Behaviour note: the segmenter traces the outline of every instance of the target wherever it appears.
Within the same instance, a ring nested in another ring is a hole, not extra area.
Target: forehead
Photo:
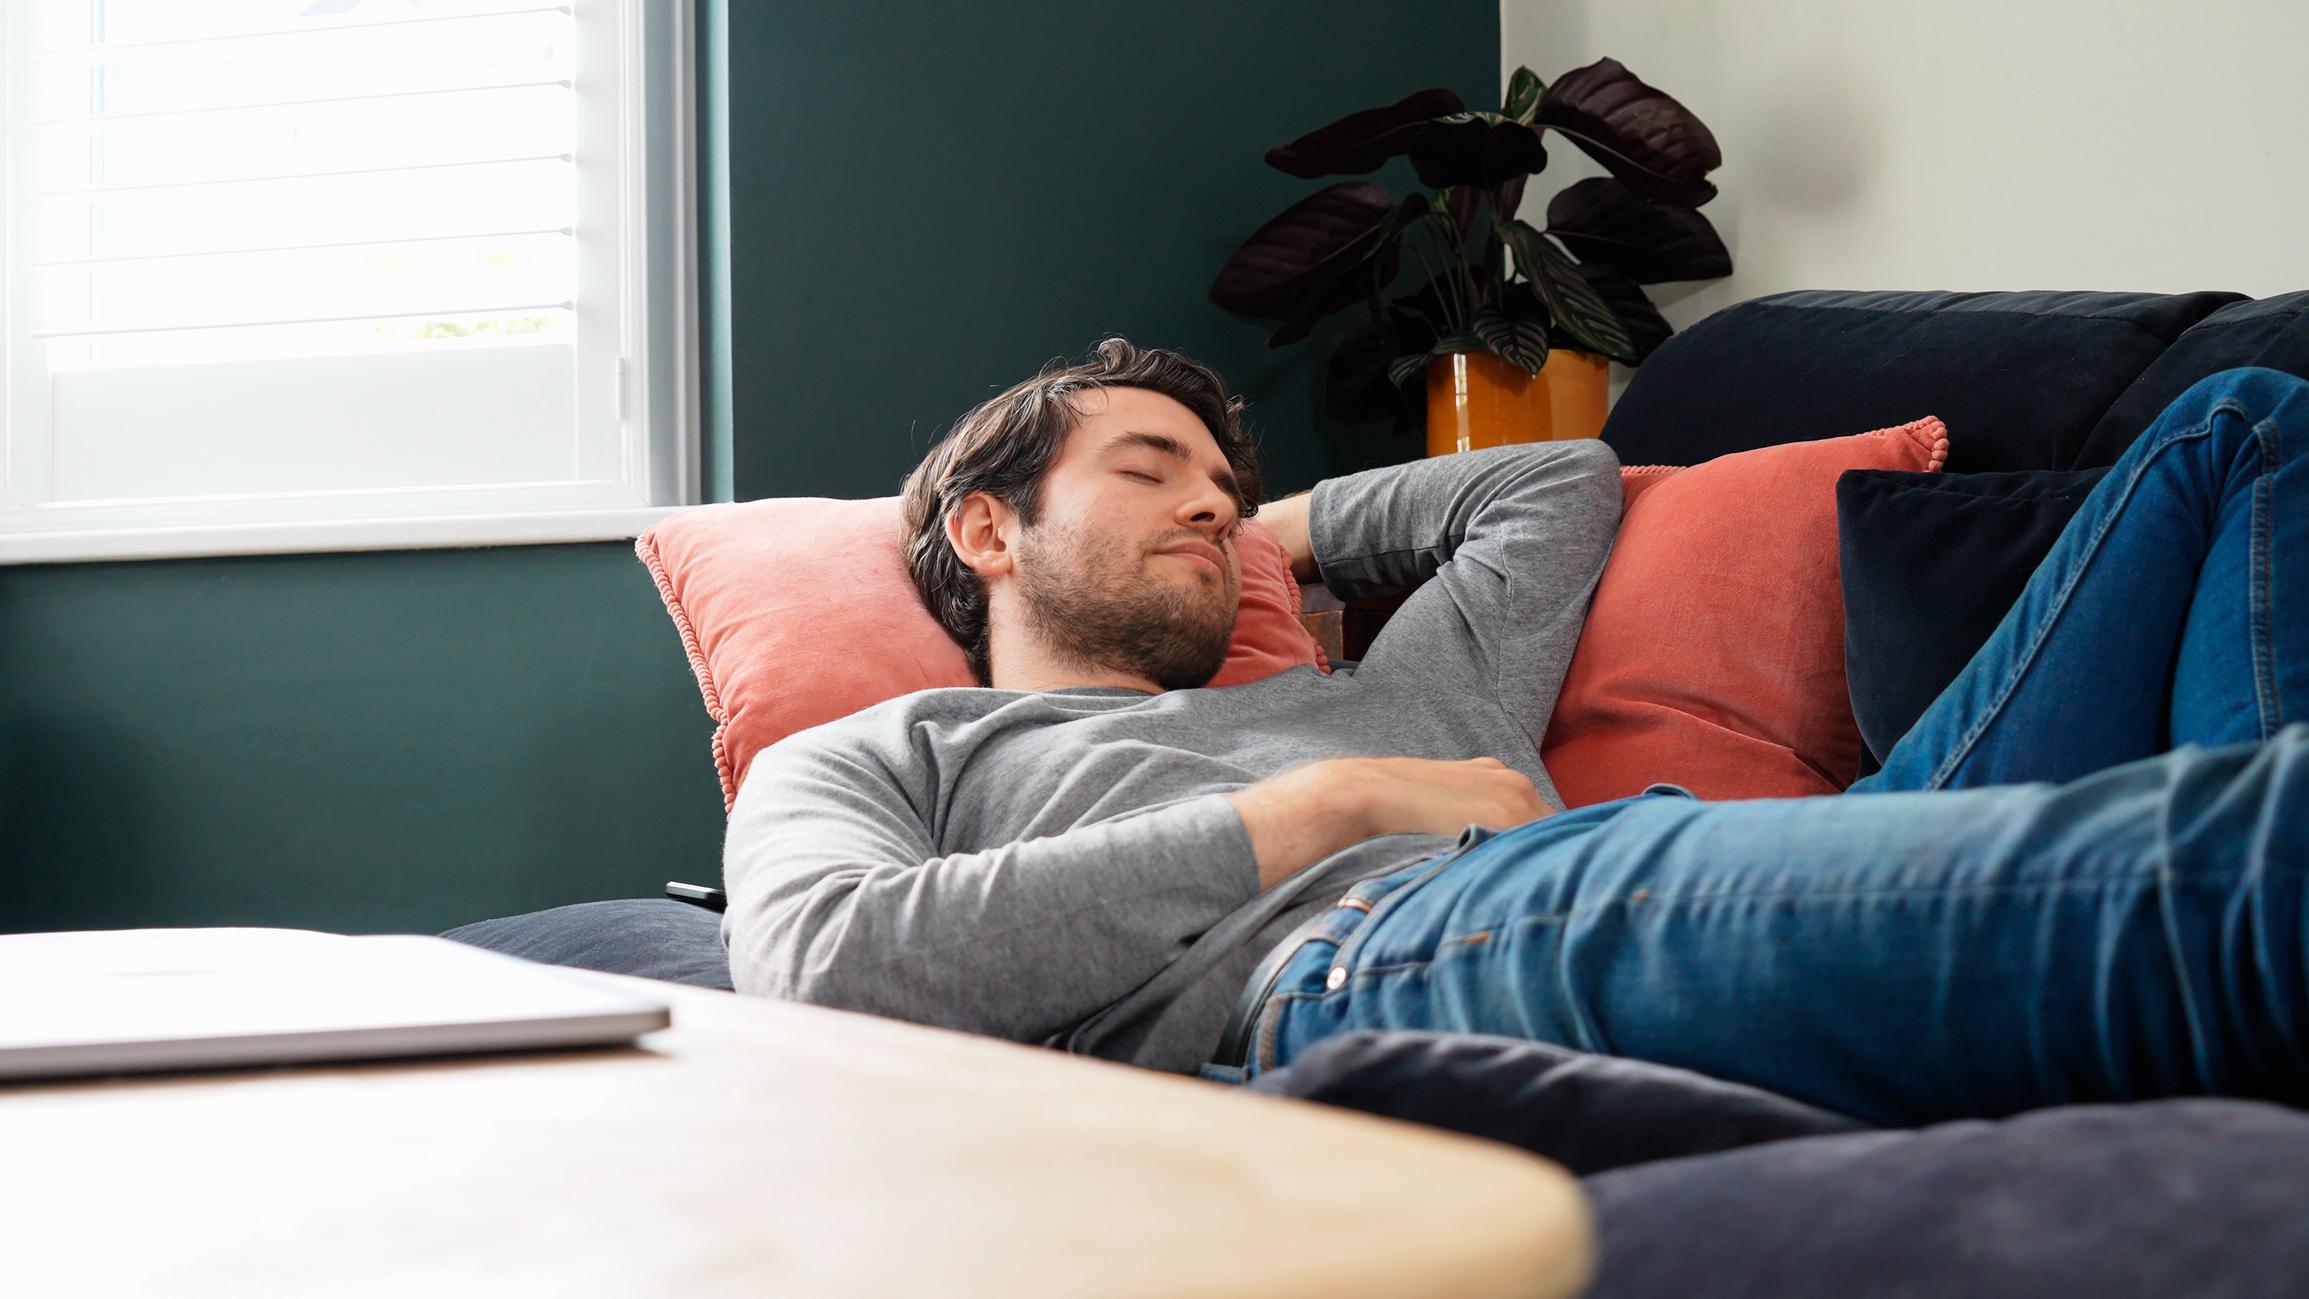
[[[1212,473],[1227,471],[1229,464],[1206,426],[1193,411],[1171,397],[1142,388],[1112,387],[1084,392],[1077,401],[1078,417],[1061,454],[1061,461],[1083,461],[1104,454],[1115,454],[1133,446],[1128,434],[1150,434],[1171,439],[1187,448],[1196,464]]]

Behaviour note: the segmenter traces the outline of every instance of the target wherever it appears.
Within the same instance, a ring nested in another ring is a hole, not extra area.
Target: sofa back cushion
[[[1638,369],[1603,432],[1624,463],[1685,465],[1777,443],[1827,438],[1937,415],[1950,429],[1949,472],[2068,468],[2105,411],[2188,328],[2239,294],[1846,292],[1799,292],[1771,296],[1721,309],[1672,338]]]
[[[861,499],[785,498],[695,507],[669,516],[636,538],[636,551],[652,575],[681,637],[715,728],[713,752],[727,808],[758,751],[783,737],[916,690],[977,685],[962,651],[920,601],[902,556],[900,498]],[[1298,619],[1300,598],[1282,545],[1265,526],[1249,519],[1240,538],[1241,600],[1230,652],[1212,686],[1239,684],[1297,666],[1329,667]]]
[[[2222,370],[2244,366],[2272,367],[2309,380],[2309,290],[2255,301],[2235,302],[2220,308],[2187,330],[2130,385],[2104,413],[2086,439],[2074,463],[2079,467],[2111,466],[2162,410],[2194,383]]]

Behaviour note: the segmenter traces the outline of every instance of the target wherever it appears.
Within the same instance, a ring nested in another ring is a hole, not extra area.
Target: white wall
[[[1608,54],[1689,106],[1714,130],[1727,161],[1714,177],[1723,193],[1705,209],[1733,251],[1735,276],[1704,286],[1660,286],[1653,294],[1679,328],[1720,305],[1787,289],[2229,289],[2260,297],[2309,287],[2309,5],[2297,0],[1934,0],[1735,0],[1501,0],[1503,75],[1526,63],[1545,79]],[[1600,171],[1566,141],[1551,141],[1549,171],[1533,184],[1530,219],[1563,182]]]

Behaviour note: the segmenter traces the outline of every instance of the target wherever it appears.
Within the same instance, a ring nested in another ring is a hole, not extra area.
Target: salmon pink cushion
[[[1846,685],[1835,482],[1846,469],[1940,470],[1947,456],[1946,429],[1931,418],[1856,436],[1779,445],[1725,456],[1690,468],[1648,467],[1623,469],[1623,517],[1543,744],[1542,759],[1569,807],[1636,794],[1657,781],[1679,784],[1708,799],[1787,797],[1838,792],[1857,778],[1862,743]]]
[[[900,500],[890,497],[865,500],[787,498],[696,507],[667,517],[635,541],[678,629],[716,729],[712,746],[727,809],[757,752],[785,736],[915,690],[976,685],[963,653],[921,603],[902,556]],[[1212,686],[1241,684],[1301,665],[1329,667],[1299,620],[1300,598],[1283,546],[1266,526],[1249,519],[1239,540],[1242,596],[1230,651]]]

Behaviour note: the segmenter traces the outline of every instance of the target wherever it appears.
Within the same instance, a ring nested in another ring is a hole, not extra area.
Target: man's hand
[[[1443,761],[1405,757],[1332,759],[1308,764],[1260,781],[1228,796],[1252,839],[1262,890],[1353,844],[1378,835],[1407,832],[1454,836],[1471,824],[1499,830],[1553,814],[1527,778],[1495,758]]]
[[[1317,580],[1320,576],[1311,545],[1307,522],[1312,492],[1302,493],[1260,506],[1256,518],[1274,532],[1287,551],[1295,580],[1305,583]]]

